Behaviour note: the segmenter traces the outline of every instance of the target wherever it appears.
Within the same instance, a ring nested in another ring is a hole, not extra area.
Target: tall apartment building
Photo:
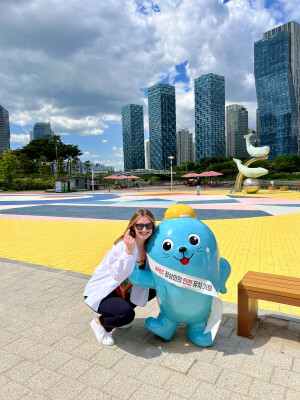
[[[176,144],[176,114],[175,87],[168,84],[158,84],[148,89],[149,128],[150,151],[151,169],[169,169],[170,163],[169,156],[174,156],[173,165],[177,165]]]
[[[188,134],[190,135],[190,161],[195,162],[196,158],[195,157],[195,139],[192,133]]]
[[[177,134],[176,132],[177,152],[177,165],[180,165],[185,162],[190,161],[194,161],[194,145],[193,136],[186,127],[185,129],[178,129]]]
[[[221,76],[210,73],[210,74],[203,75],[195,79],[195,144],[196,162],[199,163],[202,158],[215,156],[218,157],[225,157],[226,152],[225,145],[225,78]]]
[[[260,146],[269,145],[270,147],[269,159],[274,159],[280,154],[290,154],[299,152],[298,146],[300,126],[300,26],[297,22],[290,22],[264,33],[263,38],[254,44],[254,71],[259,114],[259,128]]]
[[[10,148],[10,132],[9,117],[9,113],[1,104],[0,106],[0,154],[2,154],[5,150],[9,150]]]
[[[46,138],[50,140],[53,137],[54,133],[51,129],[51,127],[50,122],[44,123],[46,122],[38,122],[37,124],[36,122],[33,128],[33,131],[30,132],[30,140],[41,138]]]
[[[151,168],[150,157],[150,143],[149,139],[146,139],[144,143],[145,151],[145,169],[149,169]]]
[[[227,131],[226,140],[226,157],[247,157],[248,155],[246,147],[246,142],[243,136],[248,134],[248,111],[244,106],[236,104],[226,106],[226,133]]]
[[[124,164],[124,170],[126,171],[136,169],[145,169],[144,141],[144,130],[143,109],[142,105],[129,104],[122,107],[122,124],[123,142]]]

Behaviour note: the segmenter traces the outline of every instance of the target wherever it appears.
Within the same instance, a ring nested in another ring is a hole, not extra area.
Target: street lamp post
[[[91,163],[91,167],[92,177],[92,190],[94,194],[94,174],[93,163]]]
[[[56,180],[57,178],[58,173],[57,175],[58,160],[57,147],[57,144],[55,144],[56,156],[55,170],[56,174]]]
[[[169,156],[168,159],[170,159],[170,163],[171,175],[171,192],[173,189],[173,182],[172,167],[172,162],[174,158],[173,156]]]

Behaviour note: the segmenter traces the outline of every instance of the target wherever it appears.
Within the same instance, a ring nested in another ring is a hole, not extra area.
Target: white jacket
[[[84,296],[87,296],[86,303],[95,311],[97,311],[101,301],[104,298],[121,284],[134,270],[138,252],[137,246],[135,244],[134,254],[132,255],[127,254],[125,250],[126,246],[123,240],[121,241],[108,252],[102,261],[95,270],[91,278],[87,284],[84,292]],[[130,298],[131,302],[139,306],[146,306],[149,294],[149,289],[142,287],[132,286],[130,293]]]

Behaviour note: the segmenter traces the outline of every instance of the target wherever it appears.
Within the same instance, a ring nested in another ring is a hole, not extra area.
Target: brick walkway
[[[143,325],[144,317],[157,314],[157,305],[155,300],[146,307],[137,309],[136,318],[130,330],[114,330],[115,345],[111,347],[100,346],[89,325],[94,313],[85,305],[82,295],[88,277],[79,274],[33,266],[25,263],[0,261],[0,399],[6,400],[23,399],[32,400],[53,399],[58,400],[79,399],[83,400],[130,399],[171,399],[240,400],[247,399],[300,400],[300,323],[265,315],[254,340],[239,338],[236,333],[236,305],[225,303],[224,316],[214,345],[210,348],[198,348],[186,339],[185,327],[179,327],[170,342],[165,342],[148,331]]]

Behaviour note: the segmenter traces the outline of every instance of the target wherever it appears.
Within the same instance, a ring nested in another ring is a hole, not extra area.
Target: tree
[[[19,161],[17,157],[12,151],[8,150],[7,150],[5,151],[4,151],[0,158],[0,172],[1,176],[4,180],[4,184],[8,189],[12,188],[13,183],[20,165]]]
[[[79,160],[77,157],[73,159],[71,163],[71,174],[75,174],[79,172]]]
[[[64,144],[61,139],[59,135],[54,135],[50,140],[47,138],[40,138],[32,140],[29,144],[20,149],[17,154],[26,154],[27,157],[32,160],[38,160],[42,156],[46,157],[46,161],[51,162],[55,161],[59,158],[62,158],[64,160],[70,158],[68,157],[74,158],[82,155],[81,149],[80,151],[77,145]]]
[[[34,160],[29,159],[25,153],[19,153],[19,155],[16,154],[19,160],[20,165],[19,170],[21,174],[32,174],[36,172],[37,168],[37,166]]]
[[[57,174],[64,175],[66,174],[66,168],[65,166],[64,159],[59,157],[56,163],[57,173]]]

